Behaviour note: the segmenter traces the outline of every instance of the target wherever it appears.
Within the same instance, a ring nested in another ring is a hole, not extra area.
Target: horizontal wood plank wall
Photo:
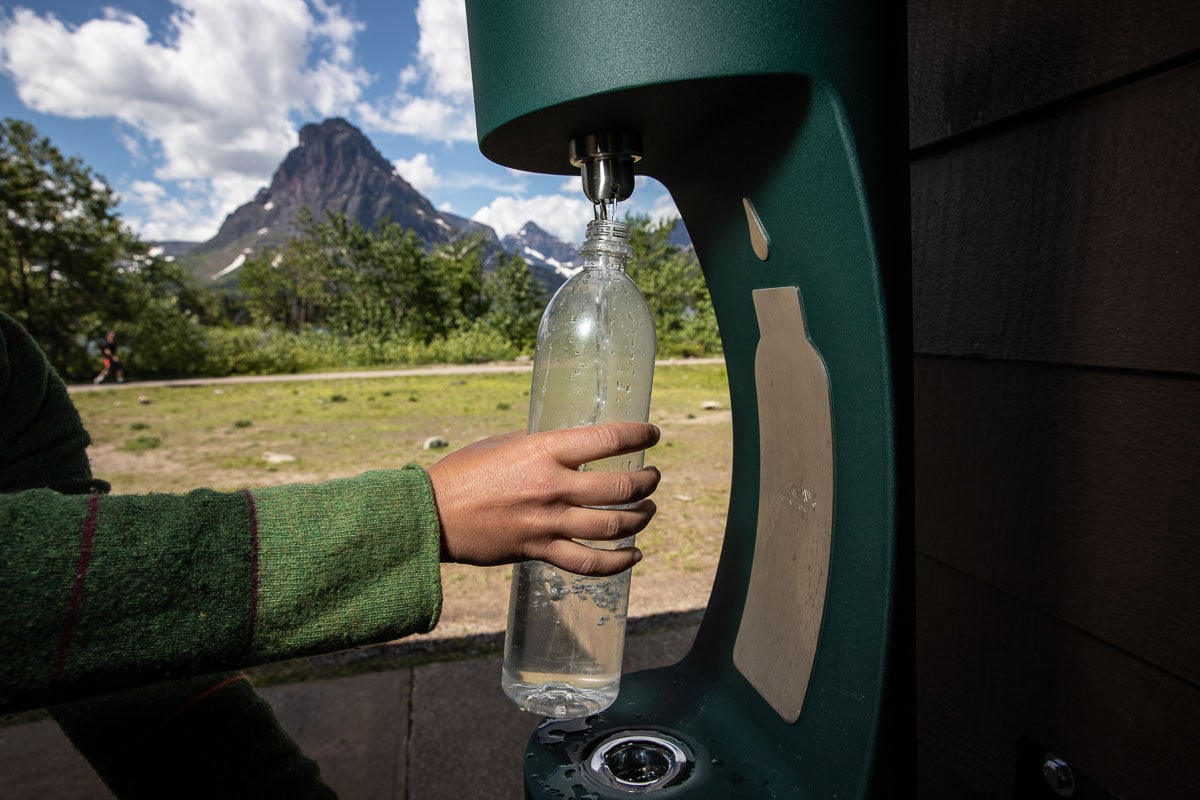
[[[1048,2],[1044,0],[910,0],[908,7],[909,35],[910,143],[915,149],[1110,84],[1188,57],[1200,48],[1200,4],[1192,0],[1076,0],[1072,2]]]
[[[1196,635],[1200,606],[1200,528],[1185,523],[1200,521],[1200,382],[1148,374],[1126,374],[1012,362],[998,364],[974,359],[918,357],[915,361],[915,447],[920,551],[932,558],[1158,666],[1161,670],[1200,687],[1200,636]]]
[[[1032,736],[1119,797],[1200,797],[1200,634],[1200,6],[1193,0],[1042,2],[1038,0],[912,0],[909,5],[910,113],[912,146],[915,483],[918,562],[918,727],[922,797],[1011,798],[1019,737]]]
[[[1055,111],[1013,129],[915,160],[912,166],[914,293],[914,347],[916,352],[979,356],[1200,374],[1200,326],[1197,321],[1200,292],[1200,253],[1196,232],[1200,217],[1200,64],[1194,63]]]
[[[1200,691],[1138,658],[945,565],[919,555],[917,573],[919,643],[917,669],[925,690],[919,704],[917,730],[923,745],[940,756],[939,770],[953,769],[970,788],[954,795],[925,795],[951,798],[1011,798],[1017,738],[1027,735],[1063,757],[1079,771],[1119,798],[1157,800],[1194,798],[1200,782],[1200,761],[1196,757],[1196,727],[1200,718]]]

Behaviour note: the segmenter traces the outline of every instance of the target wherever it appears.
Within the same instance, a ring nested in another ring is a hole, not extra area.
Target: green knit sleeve
[[[352,479],[260,489],[252,492],[254,527],[259,531],[257,578],[252,643],[254,661],[271,661],[293,656],[341,649],[430,630],[436,625],[441,609],[440,574],[440,527],[429,478],[421,467],[411,464],[402,471],[372,471]]]
[[[0,608],[0,709],[26,708],[135,685],[385,641],[432,628],[440,612],[439,529],[431,488],[424,470],[414,465],[320,483],[229,493],[199,490],[183,495],[69,495],[42,488],[0,496],[0,528],[5,540],[0,556],[0,581],[5,601]]]

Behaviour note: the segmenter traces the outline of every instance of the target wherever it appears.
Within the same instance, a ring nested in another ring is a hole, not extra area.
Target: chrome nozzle
[[[594,205],[608,204],[627,199],[634,189],[634,165],[641,157],[641,143],[639,134],[629,133],[607,133],[603,134],[590,134],[569,140],[569,160],[572,165],[580,168],[584,194]]]

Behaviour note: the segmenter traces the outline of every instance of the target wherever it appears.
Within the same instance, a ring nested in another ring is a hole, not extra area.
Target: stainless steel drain
[[[602,785],[631,793],[652,793],[675,785],[686,775],[692,759],[682,743],[657,731],[626,731],[606,738],[596,747],[587,763],[587,768],[593,779]]]

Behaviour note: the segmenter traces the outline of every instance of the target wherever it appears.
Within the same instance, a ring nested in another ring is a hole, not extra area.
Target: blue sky
[[[564,240],[579,241],[592,212],[575,179],[516,172],[484,160],[476,146],[463,0],[116,0],[106,3],[77,0],[38,0],[27,5],[0,4],[0,115],[29,121],[67,155],[78,156],[122,196],[120,212],[128,225],[148,240],[206,240],[215,234],[223,218],[268,183],[273,170],[297,141],[301,125],[340,115],[361,129],[403,176],[439,208],[492,225],[502,235],[514,232],[529,219]],[[621,209],[660,217],[677,214],[662,186],[640,178],[638,190]]]

